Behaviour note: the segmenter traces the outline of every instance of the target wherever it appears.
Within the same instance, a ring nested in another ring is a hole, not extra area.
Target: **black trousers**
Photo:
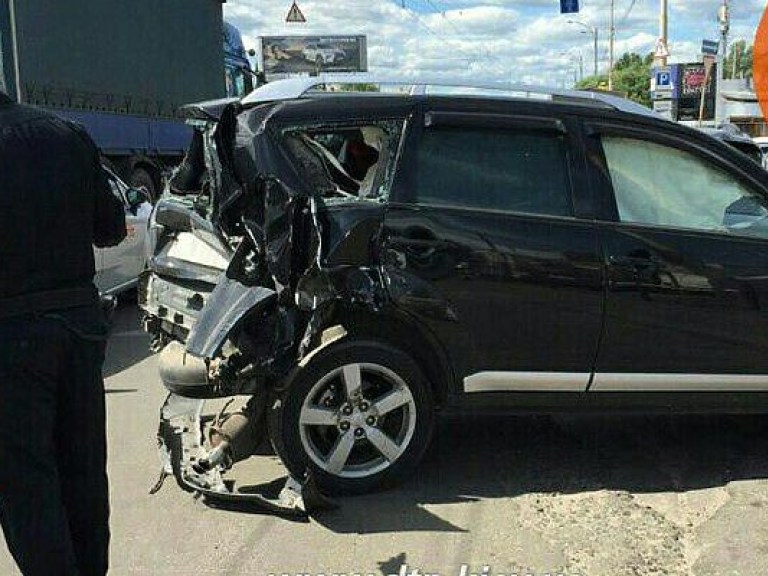
[[[24,575],[104,575],[108,568],[109,510],[106,465],[105,403],[102,369],[106,331],[100,311],[94,307],[72,310],[57,314],[0,320],[0,522],[10,551]]]

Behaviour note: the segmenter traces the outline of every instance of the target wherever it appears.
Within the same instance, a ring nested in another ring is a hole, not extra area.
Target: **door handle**
[[[616,268],[627,269],[633,271],[639,279],[646,281],[653,281],[654,283],[658,280],[657,276],[660,268],[659,263],[650,256],[631,256],[625,255],[623,256],[610,256],[608,260],[609,266]]]
[[[646,267],[654,263],[649,257],[621,256],[612,256],[609,257],[609,264],[613,266],[628,267]]]

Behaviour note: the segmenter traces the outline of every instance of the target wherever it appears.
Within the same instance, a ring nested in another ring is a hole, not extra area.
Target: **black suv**
[[[698,131],[669,122],[628,101],[593,93],[504,92],[423,87],[358,94],[314,89],[315,78],[270,83],[239,102],[204,103],[187,110],[199,129],[188,155],[149,224],[153,256],[139,296],[160,358],[161,377],[172,393],[162,412],[164,425],[187,414],[173,429],[190,432],[175,468],[191,483],[225,491],[217,473],[250,454],[260,434],[266,434],[291,472],[299,478],[309,472],[327,491],[362,492],[388,484],[414,468],[427,448],[436,412],[477,411],[545,412],[606,410],[760,412],[768,410],[768,173],[736,150]],[[251,398],[235,420],[214,425],[210,443],[198,440],[202,400],[239,395]]]

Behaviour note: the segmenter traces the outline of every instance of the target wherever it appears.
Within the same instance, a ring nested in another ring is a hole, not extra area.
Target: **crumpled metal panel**
[[[213,358],[221,348],[229,334],[243,319],[248,313],[267,306],[275,296],[275,291],[261,286],[247,286],[223,274],[221,279],[208,299],[207,304],[198,319],[187,341],[187,351],[191,354],[203,358]]]
[[[187,342],[188,352],[202,357],[213,358],[229,335],[251,309],[262,308],[275,300],[275,333],[270,358],[255,359],[264,362],[271,361],[278,374],[289,351],[297,352],[298,337],[305,343],[335,303],[378,310],[386,298],[385,281],[373,265],[374,257],[371,248],[380,228],[384,205],[364,200],[358,209],[338,211],[339,221],[319,216],[326,195],[337,190],[317,153],[304,143],[298,132],[308,126],[323,127],[328,121],[318,122],[301,102],[280,102],[260,105],[245,109],[237,102],[223,109],[214,136],[216,156],[213,168],[215,196],[212,219],[227,235],[243,237],[241,246],[208,302]],[[350,119],[348,106],[337,103],[328,113],[342,120],[356,122],[389,122],[396,117],[405,118],[412,110],[413,104],[392,103],[387,109],[361,101],[360,118]],[[321,263],[326,240],[332,259]],[[256,262],[249,272],[242,272],[246,261]]]

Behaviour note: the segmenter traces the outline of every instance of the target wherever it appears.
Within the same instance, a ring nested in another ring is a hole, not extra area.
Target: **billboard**
[[[353,35],[347,36],[335,35],[333,36],[269,36],[260,38],[261,50],[261,68],[267,77],[278,75],[303,74],[316,74],[322,72],[367,72],[367,44],[366,37],[362,35]]]
[[[717,63],[712,68],[708,81],[705,87],[705,68],[703,63],[689,63],[687,64],[676,64],[671,66],[673,89],[672,98],[677,101],[677,109],[676,120],[697,120],[699,116],[699,110],[702,91],[704,91],[704,113],[703,120],[710,120],[714,119],[715,110],[716,70]]]

